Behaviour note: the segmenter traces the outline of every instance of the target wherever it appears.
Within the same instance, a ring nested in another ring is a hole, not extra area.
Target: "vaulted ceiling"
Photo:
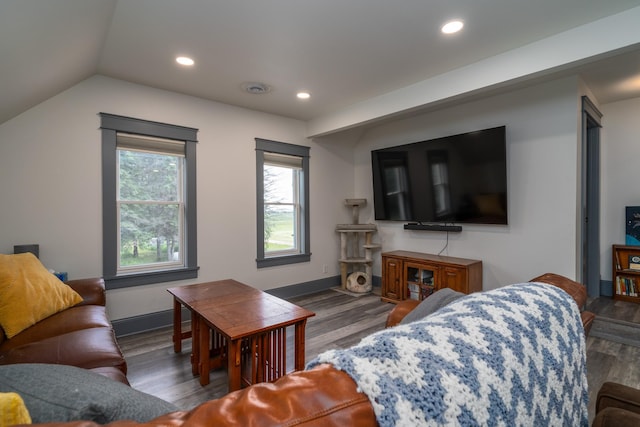
[[[522,76],[549,76],[568,72],[580,75],[601,103],[640,96],[640,26],[608,30],[627,16],[640,16],[640,0],[587,1],[581,0],[396,0],[67,0],[1,0],[0,7],[0,123],[95,74],[311,122],[349,110],[376,99],[382,104],[388,95],[456,73],[463,73],[493,58],[508,58],[511,51],[524,53],[546,41],[560,49],[547,48],[549,64],[526,70],[516,56],[501,68],[512,68],[514,82],[523,80]],[[454,18],[464,21],[464,28],[457,34],[446,36],[439,31],[443,23]],[[265,83],[271,91],[254,95],[242,89],[245,83]],[[190,68],[174,62],[178,55],[190,56],[196,63]],[[585,51],[575,37],[581,28],[588,36],[584,43],[594,47]],[[295,93],[304,90],[312,94],[309,100],[298,100]],[[377,115],[386,116],[391,110],[385,109]],[[567,42],[573,36],[574,51]],[[412,106],[397,105],[398,111]]]

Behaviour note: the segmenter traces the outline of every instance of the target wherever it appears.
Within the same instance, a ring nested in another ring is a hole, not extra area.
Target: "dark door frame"
[[[600,295],[600,221],[600,134],[602,114],[587,96],[582,96],[582,105],[581,146],[582,157],[581,171],[581,236],[580,267],[581,281],[587,288],[588,296],[595,297]]]

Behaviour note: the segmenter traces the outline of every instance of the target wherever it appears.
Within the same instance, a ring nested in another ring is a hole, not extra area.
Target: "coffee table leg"
[[[229,392],[241,389],[241,347],[242,339],[237,339],[235,340],[228,340],[228,366],[229,388]]]
[[[209,372],[211,369],[209,363],[211,359],[209,355],[209,337],[211,333],[206,323],[198,315],[198,328],[199,346],[198,353],[200,354],[198,366],[198,370],[200,375],[200,385],[205,385],[209,384]]]
[[[174,297],[173,328],[173,338],[174,352],[179,353],[181,352],[182,348],[181,344],[182,340],[182,328],[181,309],[181,305],[179,301]]]
[[[200,371],[200,326],[201,322],[197,313],[191,310],[191,321],[192,343],[192,351],[191,355],[192,373],[194,375],[199,375]]]
[[[203,386],[209,384],[210,380],[210,349],[209,345],[210,341],[210,329],[206,323],[198,316],[199,342],[199,368],[200,384]]]
[[[305,319],[295,324],[295,345],[294,349],[295,367],[294,369],[297,371],[303,370],[305,366],[305,333],[306,319]]]

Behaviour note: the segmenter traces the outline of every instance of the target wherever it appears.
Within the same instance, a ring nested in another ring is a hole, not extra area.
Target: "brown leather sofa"
[[[111,324],[106,314],[104,281],[99,278],[72,280],[66,283],[82,296],[83,301],[79,304],[50,316],[8,339],[0,327],[0,365],[23,363],[41,363],[70,365],[90,370],[125,384],[129,384],[126,377],[127,367],[124,357],[118,344]]]
[[[150,427],[173,426],[191,427],[212,426],[243,426],[247,427],[294,426],[316,427],[339,426],[378,426],[374,412],[367,397],[357,390],[356,383],[345,373],[337,370],[330,365],[324,364],[309,370],[289,374],[272,383],[259,383],[227,395],[222,398],[205,402],[190,411],[172,412],[142,424],[131,421],[117,421],[108,425],[112,427],[134,427],[139,426]],[[582,285],[561,276],[551,274],[541,276],[535,280],[556,285],[566,290],[582,309],[586,300],[586,291]],[[417,304],[412,302],[404,302],[397,305],[390,313],[387,324],[392,325],[397,323]],[[48,424],[62,427],[97,427],[95,423],[87,421],[81,421],[62,424]],[[587,330],[593,320],[593,315],[582,316],[583,324]]]

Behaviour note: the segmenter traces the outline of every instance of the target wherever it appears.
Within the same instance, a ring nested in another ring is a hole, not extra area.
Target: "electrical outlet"
[[[322,273],[326,274],[327,272],[328,274],[328,266],[327,264],[323,264],[322,269]]]

